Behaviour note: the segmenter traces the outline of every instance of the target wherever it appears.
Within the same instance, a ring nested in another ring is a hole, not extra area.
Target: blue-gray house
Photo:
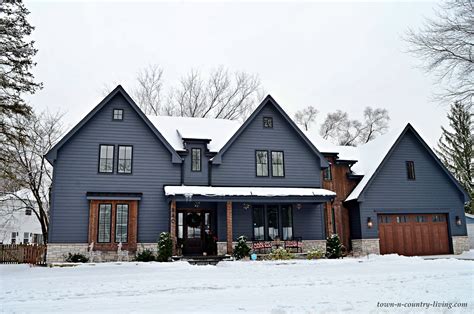
[[[156,249],[156,241],[161,232],[171,232],[175,254],[192,255],[231,253],[237,237],[243,235],[255,244],[255,249],[271,248],[275,244],[302,251],[314,248],[324,249],[326,236],[340,229],[332,226],[339,222],[350,237],[347,247],[357,253],[397,252],[410,255],[437,252],[446,253],[463,251],[466,236],[465,219],[461,208],[468,197],[411,126],[407,127],[373,171],[357,171],[358,160],[347,161],[343,155],[318,148],[318,139],[302,132],[271,96],[267,96],[243,124],[228,120],[174,117],[151,117],[144,114],[122,87],[118,86],[57,144],[46,156],[54,168],[52,189],[48,251],[48,261],[59,261],[69,252],[86,252],[91,248],[102,253],[104,259],[114,259],[120,242],[123,250],[132,252],[146,248]],[[405,222],[403,236],[398,236],[397,223],[401,219]],[[346,219],[342,219],[342,209],[347,210]],[[415,172],[417,178],[406,177]],[[371,159],[359,153],[361,158]]]

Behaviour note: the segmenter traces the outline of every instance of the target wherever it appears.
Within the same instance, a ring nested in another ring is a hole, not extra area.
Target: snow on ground
[[[163,263],[122,263],[86,264],[75,267],[52,268],[32,267],[25,265],[0,265],[0,312],[150,312],[164,313],[171,312],[268,312],[276,313],[297,312],[338,312],[345,311],[362,313],[388,311],[377,306],[377,302],[468,302],[468,308],[459,309],[431,308],[428,312],[472,312],[474,308],[473,284],[474,280],[474,262],[454,259],[423,260],[417,257],[403,257],[388,255],[357,259],[305,261],[299,260],[280,262],[222,262],[215,266],[192,266],[185,262]],[[410,312],[428,311],[420,308],[398,308]]]

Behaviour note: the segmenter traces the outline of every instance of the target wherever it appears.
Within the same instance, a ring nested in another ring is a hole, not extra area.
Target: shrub
[[[238,260],[250,255],[249,254],[251,249],[250,248],[247,244],[247,238],[244,236],[239,236],[237,244],[233,252],[233,256]]]
[[[293,259],[295,255],[285,249],[283,248],[279,248],[272,250],[272,251],[269,255],[269,259],[274,260],[286,260]]]
[[[324,253],[323,251],[317,249],[313,249],[307,252],[307,259],[311,259],[309,260],[315,259],[319,259],[323,258],[325,254]]]
[[[84,255],[79,253],[73,253],[75,254],[68,253],[68,255],[66,259],[66,262],[77,263],[84,263],[88,262],[89,259]]]
[[[135,260],[141,262],[146,262],[155,261],[155,256],[153,252],[149,249],[145,249],[136,254]]]
[[[334,234],[327,238],[326,249],[326,257],[330,259],[332,259],[341,258],[342,256],[343,251],[343,247],[337,234]]]
[[[157,261],[162,262],[168,262],[170,259],[172,255],[172,241],[169,233],[165,232],[161,232],[158,243],[158,252]]]

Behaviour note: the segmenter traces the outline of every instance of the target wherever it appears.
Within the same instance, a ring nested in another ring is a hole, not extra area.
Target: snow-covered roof
[[[322,138],[317,132],[313,131],[305,131],[305,135],[309,138],[315,147],[322,153],[337,153],[339,159],[344,160],[359,160],[359,153],[357,147],[349,146],[343,146],[337,145],[329,141]]]
[[[264,187],[224,187],[202,186],[165,186],[164,188],[166,196],[183,195],[217,196],[261,196],[265,197],[286,196],[336,196],[335,192],[329,190],[317,188],[286,188]]]
[[[238,121],[223,119],[194,118],[188,117],[153,116],[147,116],[147,117],[175,150],[180,151],[184,149],[183,142],[183,138],[192,139],[210,140],[208,147],[209,151],[214,152],[218,152],[236,131],[241,125]]]

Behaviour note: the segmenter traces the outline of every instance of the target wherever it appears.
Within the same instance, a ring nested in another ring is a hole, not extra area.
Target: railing
[[[38,245],[16,244],[2,244],[0,247],[0,264],[18,264],[25,263],[39,265],[45,264],[46,245]]]

